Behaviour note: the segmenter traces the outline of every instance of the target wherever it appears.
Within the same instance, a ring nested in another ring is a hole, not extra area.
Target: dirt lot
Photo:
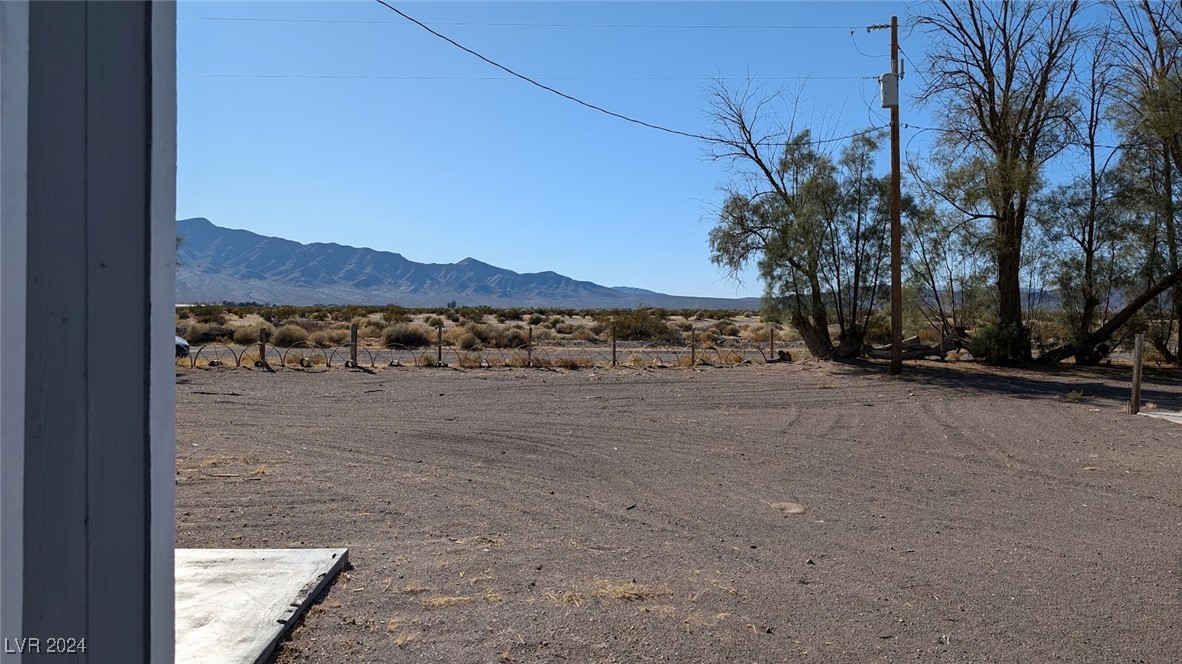
[[[279,662],[643,662],[904,661],[1176,661],[1182,650],[1182,425],[1123,414],[1128,371],[993,372],[946,365],[908,366],[906,378],[890,379],[877,367],[804,363],[727,369],[502,370],[386,369],[375,373],[226,370],[178,370],[178,547],[349,547],[354,569],[341,576],[280,652]],[[1164,409],[1182,408],[1182,380],[1150,372],[1146,399]]]

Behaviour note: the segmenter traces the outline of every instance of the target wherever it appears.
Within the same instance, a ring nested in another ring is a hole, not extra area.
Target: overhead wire
[[[457,21],[445,22],[433,21],[425,24],[440,26],[487,27],[567,28],[596,29],[694,29],[787,30],[853,30],[851,26],[823,25],[765,25],[743,24],[627,24],[495,22]],[[348,19],[319,19],[244,17],[186,16],[179,19],[194,21],[251,22],[276,23],[374,24],[405,25],[399,21]]]
[[[316,75],[294,74],[248,74],[226,73],[190,73],[181,76],[193,78],[256,78],[348,80],[518,80],[518,77],[506,76],[399,75]],[[843,76],[816,76],[796,75],[791,76],[719,77],[663,76],[558,77],[535,77],[536,80],[589,81],[723,81],[734,80],[757,81],[798,80],[860,80],[875,77]]]
[[[438,38],[494,67],[528,83],[574,103],[618,119],[659,131],[712,143],[727,142],[722,139],[670,128],[634,118],[605,108],[548,86],[535,79],[520,73],[481,54],[476,51],[433,29],[423,22],[407,14],[384,0],[374,0],[379,4]],[[879,131],[884,128],[880,126],[843,136],[802,142],[801,144],[817,145],[841,141]],[[778,140],[773,144],[782,144]]]
[[[888,57],[887,54],[872,55],[866,53],[861,50],[857,43],[855,36],[854,36],[856,28],[850,28],[849,34],[853,45],[856,51],[865,58],[879,59]]]

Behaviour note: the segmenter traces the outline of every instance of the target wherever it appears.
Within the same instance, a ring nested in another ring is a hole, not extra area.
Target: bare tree
[[[1023,324],[1021,292],[1022,243],[1031,197],[1038,190],[1040,169],[1067,145],[1074,103],[1065,93],[1071,80],[1080,41],[1079,2],[1046,0],[989,2],[938,0],[928,4],[928,10],[915,21],[930,35],[928,77],[919,95],[921,102],[934,107],[943,130],[941,142],[959,152],[963,165],[980,172],[974,177],[959,177],[960,190],[943,192],[942,198],[967,215],[990,223],[990,247],[996,266],[998,301],[998,324],[1018,333],[1009,355],[1014,358],[1028,356],[1030,351]]]

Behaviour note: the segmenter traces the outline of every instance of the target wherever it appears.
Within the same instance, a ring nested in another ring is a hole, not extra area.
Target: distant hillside
[[[307,244],[219,227],[202,218],[177,221],[177,234],[184,238],[178,250],[177,302],[250,301],[271,304],[396,304],[413,307],[443,306],[453,301],[465,306],[599,308],[633,308],[641,305],[671,308],[759,309],[759,298],[726,299],[671,296],[631,287],[611,288],[549,272],[520,274],[468,258],[453,264],[420,264],[395,253],[323,243]]]

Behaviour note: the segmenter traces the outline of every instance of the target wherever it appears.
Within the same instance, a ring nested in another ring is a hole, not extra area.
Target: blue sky
[[[610,286],[627,285],[680,295],[732,297],[760,295],[761,286],[751,273],[738,285],[710,262],[707,238],[728,172],[724,164],[710,162],[704,143],[611,118],[515,79],[415,26],[376,2],[182,2],[178,5],[178,218],[205,216],[216,224],[306,242],[332,242],[396,252],[420,262],[454,262],[468,256],[522,273],[548,270]],[[473,50],[570,95],[644,121],[692,133],[710,133],[705,92],[714,76],[739,84],[750,75],[766,86],[799,92],[804,116],[823,135],[841,135],[885,122],[874,77],[888,70],[889,31],[866,32],[865,26],[907,16],[904,2],[836,2],[397,2],[390,3]],[[902,41],[905,53],[920,57],[922,46],[918,35]],[[925,124],[923,116],[904,106],[904,121]],[[909,76],[901,85],[906,96],[917,83]]]

